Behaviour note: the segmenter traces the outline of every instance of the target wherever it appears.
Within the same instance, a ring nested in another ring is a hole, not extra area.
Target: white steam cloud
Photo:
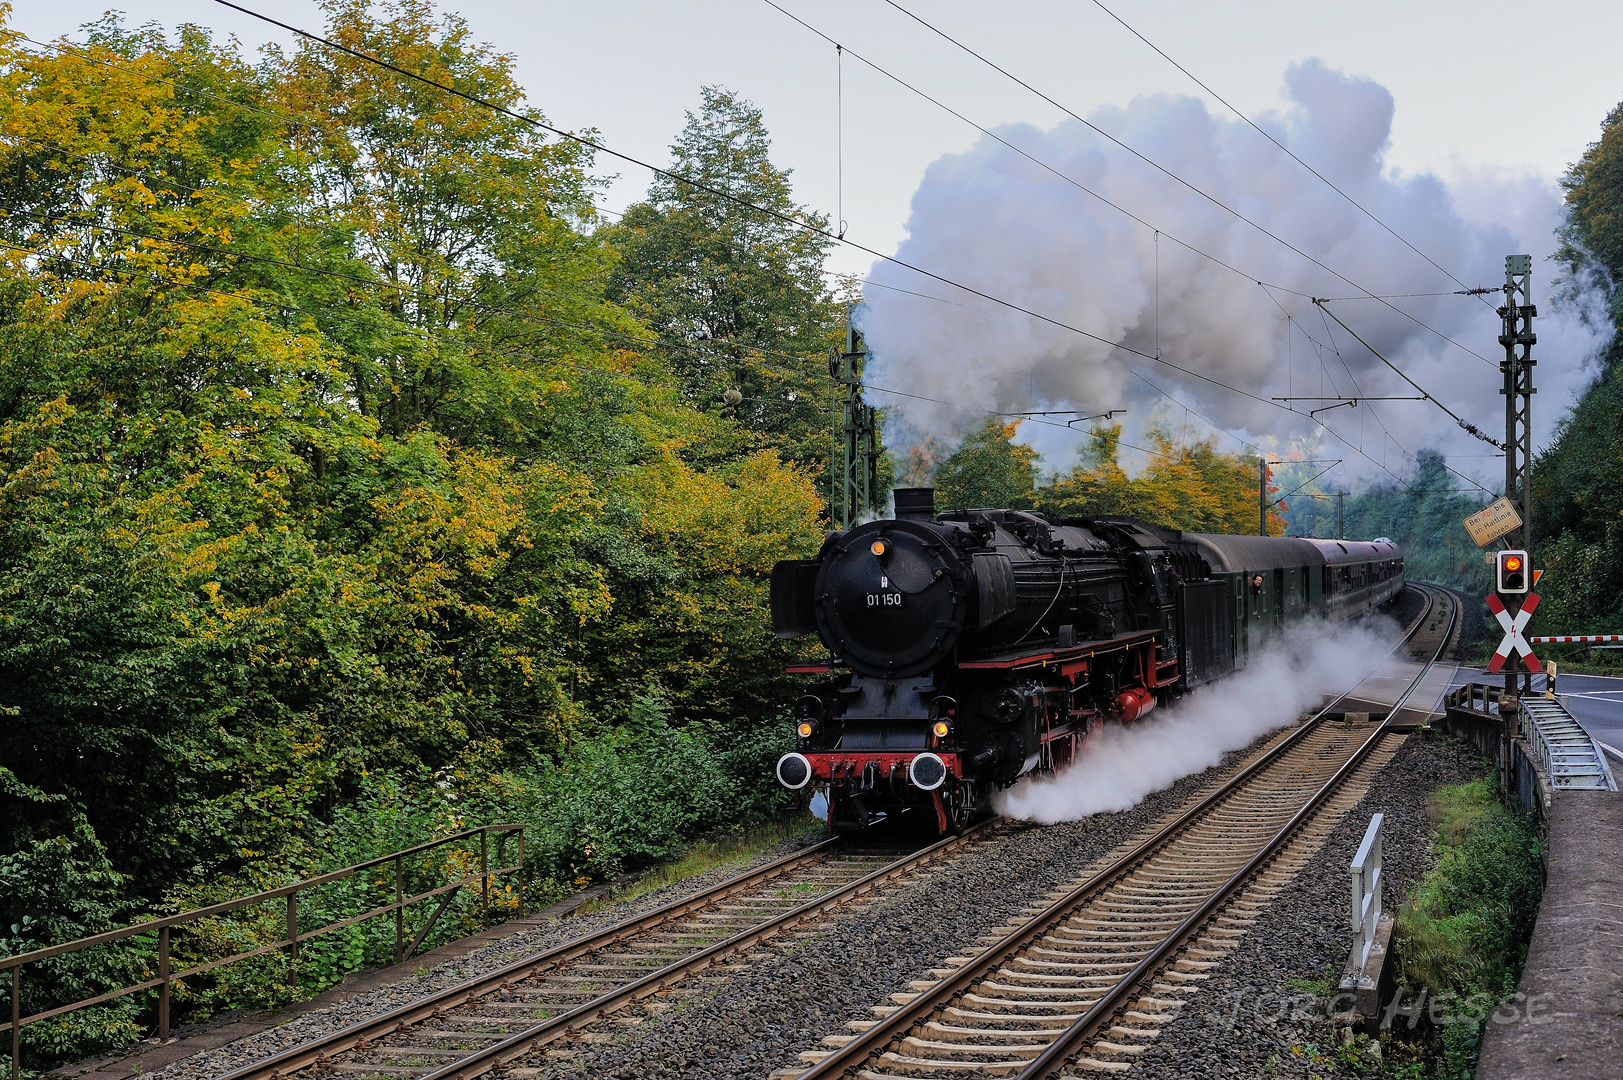
[[[1415,392],[1311,305],[1310,297],[1354,297],[1358,290],[1077,122],[1068,120],[1049,130],[1011,124],[997,133],[1008,142],[1164,231],[1160,235],[991,138],[931,164],[916,194],[899,258],[1003,299],[1258,395],[1407,395]],[[949,444],[985,410],[1128,408],[1130,429],[1157,413],[1181,423],[1186,418],[1146,384],[1147,378],[1224,426],[1282,445],[1296,438],[1338,445],[1312,422],[979,298],[890,263],[878,263],[870,275],[861,327],[875,356],[870,379],[877,386],[958,403],[968,409],[879,394],[892,411],[892,446],[928,435]],[[1539,443],[1598,369],[1597,356],[1610,340],[1603,282],[1583,282],[1563,305],[1550,303],[1561,194],[1547,178],[1477,172],[1453,178],[1397,174],[1383,164],[1395,103],[1383,87],[1308,60],[1285,73],[1286,107],[1258,122],[1394,230],[1470,286],[1501,286],[1507,253],[1534,254],[1540,393],[1534,415]],[[1361,286],[1382,294],[1450,292],[1460,287],[1255,131],[1189,97],[1155,95],[1092,113],[1093,123]],[[1348,325],[1456,411],[1492,433],[1501,426],[1497,293],[1485,300],[1455,295],[1412,296],[1390,301],[1406,315],[1367,298],[1332,305]],[[1390,401],[1373,406],[1407,451],[1433,446],[1458,454],[1491,454],[1429,403]],[[1407,461],[1363,403],[1322,417],[1344,438],[1401,474]],[[1022,431],[1054,466],[1066,464],[1080,440],[1054,428],[1028,424]],[[1485,458],[1475,468],[1488,479],[1497,467]],[[1365,475],[1385,475],[1365,460]]]
[[[1025,779],[996,798],[997,811],[1006,816],[1048,824],[1129,809],[1150,793],[1163,789],[1181,778],[1218,764],[1225,753],[1247,746],[1259,736],[1293,722],[1325,698],[1352,689],[1350,681],[1378,667],[1389,652],[1398,632],[1390,620],[1380,617],[1354,625],[1311,622],[1295,626],[1290,637],[1256,656],[1244,672],[1197,690],[1167,709],[1154,712],[1145,721],[1128,725],[1109,725],[1088,744],[1085,754],[1074,766],[1052,779]]]

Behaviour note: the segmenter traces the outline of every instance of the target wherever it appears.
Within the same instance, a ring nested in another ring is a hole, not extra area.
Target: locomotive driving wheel
[[[938,817],[944,832],[955,835],[960,833],[971,824],[982,817],[986,811],[986,786],[971,780],[967,779],[944,785],[934,793]]]

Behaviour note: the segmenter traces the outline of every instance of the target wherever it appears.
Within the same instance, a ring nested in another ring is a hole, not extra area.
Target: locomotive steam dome
[[[928,519],[877,520],[843,533],[825,550],[816,585],[816,619],[821,637],[855,669],[865,674],[889,678],[907,677],[928,671],[952,650],[968,618],[967,587],[959,559]]]

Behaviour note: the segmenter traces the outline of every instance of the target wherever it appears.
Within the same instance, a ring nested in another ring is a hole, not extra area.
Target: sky
[[[1445,266],[1469,284],[1499,284],[1503,242],[1543,255],[1559,204],[1554,182],[1597,136],[1605,114],[1623,98],[1614,52],[1623,34],[1623,4],[1569,3],[1532,12],[1525,4],[1263,1],[1242,4],[1118,0],[1110,9],[1249,117],[1274,117],[1281,131],[1307,131],[1310,110],[1288,84],[1287,74],[1312,60],[1337,79],[1350,103],[1370,84],[1391,96],[1389,117],[1361,117],[1384,141],[1365,152],[1408,222],[1426,220],[1421,178],[1436,177],[1455,228],[1439,231],[1435,243],[1465,264]],[[1019,251],[986,250],[997,238],[961,230],[952,215],[1028,214],[1030,206],[986,195],[971,166],[1002,175],[980,132],[826,42],[762,0],[518,4],[467,0],[443,5],[466,18],[474,35],[512,54],[531,103],[562,127],[597,130],[604,144],[659,164],[703,84],[723,84],[763,107],[778,164],[793,170],[797,199],[846,222],[847,237],[880,252],[929,251],[969,274],[983,256],[1018,266]],[[1148,123],[1180,95],[1205,104],[1215,145],[1235,145],[1234,114],[1093,3],[908,0],[903,6],[1082,116]],[[775,0],[788,12],[986,128],[1022,132],[1022,146],[1081,153],[1067,114],[954,46],[883,0]],[[1254,438],[1313,446],[1324,432],[1162,367],[1173,398],[1130,396],[1140,424],[1176,400],[1238,435],[1228,449]],[[1493,370],[1392,335],[1382,341],[1457,395],[1451,405],[1491,430],[1500,414]],[[125,0],[127,22],[200,23],[252,47],[291,36],[208,0]],[[1043,404],[1108,405],[1029,378],[1021,401],[1013,372],[1081,361],[1048,342],[1009,362],[1009,378],[974,388],[975,399],[1011,409]],[[1574,355],[1550,358],[1536,414],[1540,443],[1592,370],[1582,333],[1550,328]],[[109,7],[105,0],[19,0],[9,24],[39,41],[68,34]],[[1367,240],[1358,281],[1384,293],[1398,281],[1455,287],[1408,250]],[[1423,430],[1453,454],[1488,451],[1423,402],[1382,405],[1411,452]],[[600,159],[599,172],[618,174],[599,201],[613,211],[643,195],[649,174],[633,166]],[[311,0],[246,1],[286,22],[319,31],[322,12]],[[1496,320],[1438,314],[1482,355],[1495,357]],[[1290,181],[1299,212],[1326,213],[1335,200],[1304,173]],[[1398,393],[1368,356],[1348,369],[1367,393]],[[1376,446],[1360,429],[1362,477],[1401,467],[1402,454],[1383,443],[1380,469],[1368,461]],[[1171,196],[1131,206],[1158,226],[1189,208]],[[836,270],[868,275],[873,259],[844,247],[830,261]],[[1143,329],[1130,306],[1107,313],[1123,325],[1105,335],[1119,339]],[[1253,236],[1243,248],[1284,274],[1289,258],[1261,249]],[[1015,303],[1038,303],[1047,293],[1023,293],[1007,274],[1001,280]],[[1066,447],[1035,432],[1047,459],[1062,465]],[[1136,173],[1112,160],[1114,183],[1131,190]],[[913,375],[935,386],[954,371],[924,367]],[[1301,215],[1281,217],[1275,232],[1290,242]],[[1292,351],[1289,322],[1264,347]],[[1315,123],[1333,128],[1340,114],[1321,102]],[[895,340],[917,316],[894,315],[888,329]],[[1368,405],[1341,413],[1370,428]],[[940,422],[919,412],[915,428],[928,433]],[[1470,468],[1490,479],[1496,466],[1486,458]],[[1048,252],[1067,259],[1086,247]]]

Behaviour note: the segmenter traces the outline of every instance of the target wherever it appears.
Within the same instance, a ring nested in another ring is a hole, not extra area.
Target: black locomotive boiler
[[[799,748],[778,761],[777,777],[788,789],[825,788],[831,828],[852,831],[910,805],[928,809],[942,832],[958,830],[988,808],[992,792],[1033,771],[1062,769],[1083,753],[1086,741],[1108,723],[1132,724],[1172,697],[1245,667],[1247,656],[1290,623],[1311,616],[1347,619],[1384,603],[1403,589],[1403,552],[1390,541],[1357,542],[1179,533],[1125,517],[1051,519],[1035,512],[989,509],[935,512],[933,488],[895,490],[895,516],[829,534],[816,559],[778,562],[771,583],[772,625],[780,638],[816,632],[832,657],[790,671],[823,676],[795,704]]]

